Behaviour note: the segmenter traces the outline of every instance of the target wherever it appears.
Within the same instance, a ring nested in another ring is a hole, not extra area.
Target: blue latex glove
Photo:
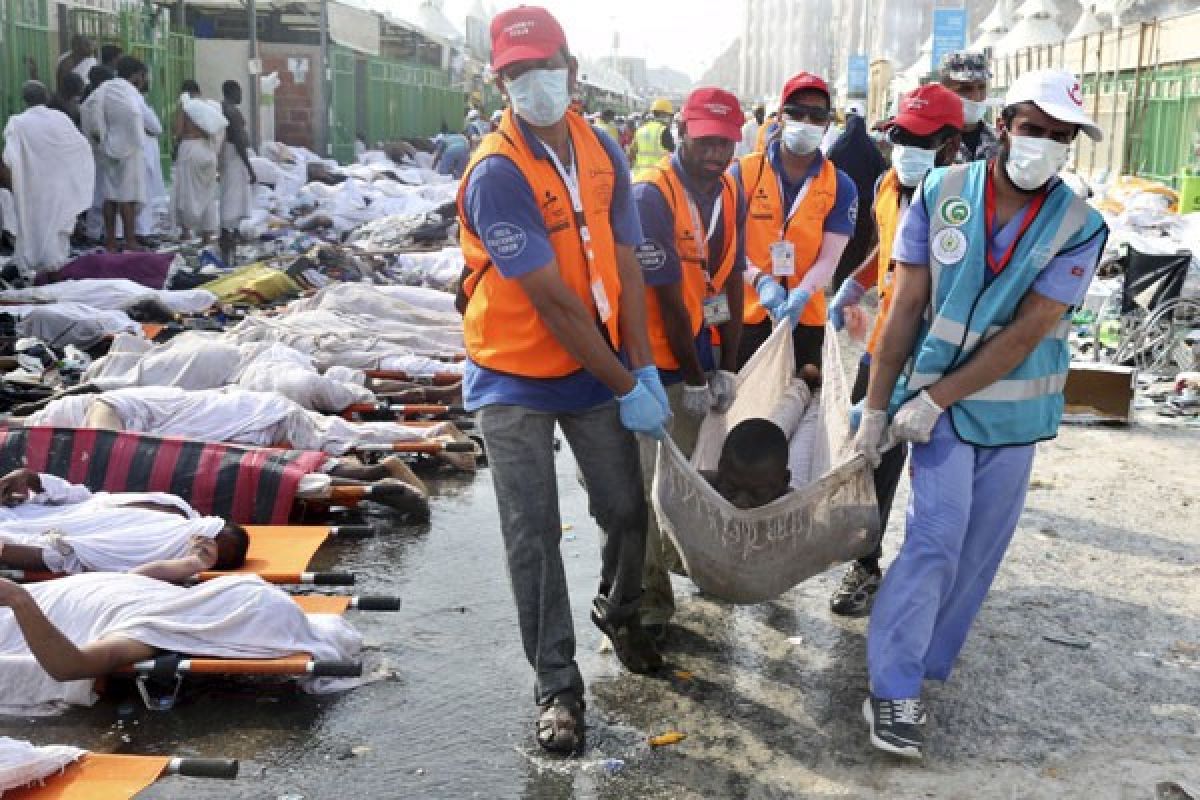
[[[808,291],[800,288],[792,289],[788,294],[787,299],[780,311],[780,317],[786,317],[790,325],[794,327],[798,322],[800,316],[809,302],[811,296]]]
[[[633,375],[639,382],[644,383],[654,396],[660,403],[669,418],[671,414],[669,403],[658,369],[654,364],[633,370]]]
[[[665,434],[664,426],[667,420],[667,413],[659,401],[645,382],[639,379],[634,388],[628,394],[618,397],[620,418],[623,426],[632,432],[647,434],[661,440]]]
[[[783,307],[787,299],[787,292],[774,278],[764,273],[757,280],[755,286],[761,304],[773,318],[779,318]]]
[[[829,306],[828,315],[835,330],[840,331],[845,327],[844,314],[844,309],[848,307],[858,305],[867,290],[852,278],[847,278],[842,284]]]
[[[864,398],[850,408],[848,415],[849,428],[851,433],[856,433],[860,425],[865,402]]]

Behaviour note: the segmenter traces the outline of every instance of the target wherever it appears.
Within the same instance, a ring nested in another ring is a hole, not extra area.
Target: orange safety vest
[[[753,152],[764,153],[766,149],[767,135],[770,126],[778,121],[778,117],[767,117],[759,127],[756,135],[756,139]]]
[[[611,313],[604,326],[613,349],[619,348],[619,298],[621,290],[610,211],[616,176],[611,158],[591,126],[576,113],[566,114],[585,221],[591,240],[585,245],[567,187],[551,160],[539,157],[531,150],[510,109],[505,111],[498,131],[484,138],[470,161],[461,182],[457,202],[460,221],[460,241],[467,269],[462,288],[467,300],[464,316],[464,335],[467,353],[472,361],[491,370],[528,378],[557,378],[573,374],[582,368],[547,328],[518,280],[504,277],[493,265],[478,232],[472,229],[465,207],[465,194],[471,172],[487,156],[507,157],[527,180],[540,207],[560,278],[587,308],[598,315],[590,284],[600,279]],[[510,238],[529,234],[515,229],[491,234]],[[590,264],[585,249],[589,244],[594,254]]]
[[[872,356],[876,355],[882,332],[891,308],[893,271],[891,255],[901,216],[900,204],[902,188],[894,168],[885,173],[876,193],[873,208],[878,234],[878,270],[877,285],[879,297],[878,311],[867,344],[867,350]]]
[[[653,184],[661,192],[674,221],[675,245],[681,264],[681,290],[691,325],[692,337],[698,336],[704,323],[703,304],[705,298],[719,293],[733,270],[737,248],[736,222],[737,218],[737,202],[733,178],[727,174],[723,175],[721,195],[723,230],[723,250],[709,281],[710,267],[701,244],[707,236],[706,220],[699,220],[701,227],[696,229],[688,202],[686,189],[671,163],[672,159],[668,155],[657,165],[648,169],[635,182]],[[666,370],[677,370],[680,365],[669,343],[655,287],[646,287],[647,328],[656,366]]]
[[[748,208],[745,241],[747,261],[766,273],[771,274],[770,245],[780,239],[785,229],[785,213],[779,180],[765,153],[751,153],[740,158],[742,185],[746,193]],[[795,288],[811,267],[820,251],[826,218],[836,202],[837,182],[836,167],[826,158],[819,173],[811,179],[804,198],[786,226],[786,239],[794,244],[795,252],[795,275],[779,279],[788,290]],[[799,325],[824,326],[826,317],[826,300],[823,288],[817,288],[799,320]],[[748,325],[761,323],[767,316],[754,287],[746,284],[743,321]]]

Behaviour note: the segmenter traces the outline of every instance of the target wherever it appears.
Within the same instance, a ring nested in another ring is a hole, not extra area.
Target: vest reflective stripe
[[[637,147],[634,168],[635,174],[640,174],[640,171],[654,167],[668,154],[662,144],[662,134],[666,127],[664,123],[655,119],[651,119],[638,128],[635,135],[635,140]]]
[[[979,162],[933,171],[925,178],[923,199],[930,218],[931,264],[931,306],[922,325],[908,370],[898,382],[892,401],[893,410],[922,388],[927,387],[968,360],[980,344],[1003,330],[1014,318],[1020,304],[1044,268],[1058,253],[1088,240],[1103,231],[1103,220],[1062,183],[1053,187],[1036,219],[1017,245],[1010,265],[998,275],[987,281],[984,189],[989,163]],[[1066,341],[1070,328],[1068,314],[1008,376],[951,406],[949,412],[959,437],[980,447],[1027,444],[1054,436],[1064,407],[1062,394],[1070,359]],[[947,229],[955,229],[950,247],[938,248],[934,243]]]
[[[892,283],[894,276],[891,264],[894,241],[901,217],[901,185],[894,169],[889,169],[880,183],[873,206],[878,235],[877,289],[879,297],[878,309],[866,347],[868,352],[875,356],[892,303]]]
[[[681,262],[681,290],[689,318],[693,339],[699,334],[703,324],[703,302],[709,291],[701,252],[694,236],[694,226],[685,195],[686,190],[668,156],[637,180],[655,185],[661,193],[674,220],[675,247]],[[726,174],[722,176],[721,217],[723,236],[723,253],[709,255],[711,260],[715,255],[721,258],[710,282],[717,292],[721,290],[733,269],[737,248],[737,202],[733,178]],[[654,287],[646,286],[647,326],[655,363],[660,369],[675,370],[680,366],[667,337],[657,293]],[[703,240],[708,229],[702,229],[697,233]]]
[[[746,197],[747,209],[745,244],[747,261],[766,273],[771,274],[770,245],[778,240],[784,227],[785,213],[777,175],[765,153],[750,153],[739,160],[742,185]],[[778,279],[787,289],[796,288],[819,254],[824,232],[824,222],[836,202],[837,184],[837,171],[831,161],[823,159],[820,171],[810,179],[807,191],[787,228],[786,238],[795,246],[795,275]],[[824,326],[826,317],[826,303],[824,287],[818,287],[798,323],[809,326]],[[746,283],[743,318],[746,325],[761,323],[767,316],[754,287]]]
[[[465,196],[471,173],[481,160],[492,155],[510,159],[527,180],[540,207],[560,278],[592,314],[596,311],[590,283],[599,278],[612,313],[604,328],[613,347],[619,347],[619,302],[621,286],[616,264],[616,246],[609,216],[616,176],[611,159],[592,127],[574,112],[566,115],[585,218],[595,256],[590,274],[578,223],[564,182],[550,160],[534,154],[510,110],[506,110],[498,131],[486,137],[470,160],[459,189],[460,242],[468,271],[463,287],[468,299],[464,315],[464,337],[468,355],[476,364],[501,372],[531,378],[564,377],[582,368],[552,335],[518,281],[504,277],[492,263],[478,231],[472,229],[465,206]]]

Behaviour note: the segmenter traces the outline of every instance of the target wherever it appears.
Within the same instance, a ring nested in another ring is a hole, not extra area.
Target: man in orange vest
[[[484,138],[468,166],[457,198],[465,263],[464,335],[468,357],[464,378],[464,402],[477,416],[488,453],[524,649],[536,676],[537,742],[548,751],[574,753],[584,745],[584,684],[575,659],[575,639],[562,556],[553,441],[556,425],[562,429],[582,474],[591,511],[601,530],[601,580],[590,618],[609,638],[620,661],[633,672],[646,673],[661,667],[661,659],[638,619],[647,517],[635,432],[662,437],[669,410],[647,338],[643,281],[634,248],[643,241],[626,161],[617,144],[568,109],[578,67],[557,21],[544,8],[524,6],[497,14],[490,25],[496,85],[510,102],[497,131]]]
[[[738,363],[743,365],[772,332],[772,318],[794,326],[794,348],[797,370],[808,363],[820,367],[826,315],[824,290],[855,228],[857,196],[856,184],[822,155],[819,146],[832,118],[829,88],[822,78],[803,71],[787,81],[781,97],[779,138],[768,140],[765,152],[748,154],[734,164],[732,171],[747,208],[744,328]]]
[[[691,93],[682,110],[679,150],[641,173],[633,188],[646,241],[637,249],[647,290],[647,315],[651,345],[673,414],[667,430],[675,444],[689,457],[694,449],[702,419],[711,411],[724,412],[732,405],[736,389],[737,356],[742,324],[745,207],[739,200],[732,178],[725,173],[741,135],[742,115],[737,97],[718,88],[700,88]],[[649,516],[641,614],[642,624],[656,639],[664,635],[675,606],[669,571],[678,568],[679,559],[670,542],[662,537],[654,513]],[[643,487],[649,500],[658,447],[642,439]],[[715,356],[714,331],[719,332],[720,358]]]
[[[910,203],[915,189],[933,166],[948,166],[956,161],[964,119],[962,104],[955,93],[938,84],[927,84],[905,95],[899,103],[899,114],[888,124],[887,136],[892,145],[892,167],[877,181],[873,214],[878,234],[878,243],[859,268],[844,283],[829,305],[829,319],[837,331],[843,329],[845,309],[857,305],[869,287],[877,286],[879,293],[878,311],[858,371],[851,398],[856,405],[866,396],[871,360],[877,348],[891,304],[893,268],[891,253],[900,220]],[[852,564],[831,599],[831,610],[839,615],[855,617],[868,614],[881,581],[882,533],[874,552]],[[883,453],[881,463],[873,472],[882,529],[886,528],[893,498],[905,464],[907,447],[897,446]]]

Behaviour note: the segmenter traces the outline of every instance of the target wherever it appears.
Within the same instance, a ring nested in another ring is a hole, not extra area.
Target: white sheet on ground
[[[795,372],[790,329],[777,329],[739,373],[737,401],[726,415],[709,415],[703,423],[691,463],[669,439],[660,445],[652,494],[658,520],[677,547],[691,579],[704,590],[734,603],[755,603],[774,598],[796,584],[835,565],[865,554],[878,536],[879,524],[871,471],[852,451],[848,431],[848,391],[833,330],[827,330],[824,357],[824,377],[820,400],[809,405],[810,413],[820,413],[811,446],[812,462],[806,471],[820,476],[766,506],[741,511],[725,501],[698,471],[715,469],[726,434],[736,423],[751,417],[769,418],[793,384]]]
[[[65,347],[68,343],[87,348],[108,335],[125,334],[138,338],[144,335],[141,327],[122,311],[99,309],[76,302],[55,302],[46,304],[24,304],[0,307],[0,313],[6,313],[18,318],[17,330],[20,335],[39,338],[55,347]]]
[[[68,261],[70,254],[69,237],[75,226],[76,217],[91,206],[95,180],[95,163],[91,146],[66,115],[42,105],[10,117],[4,131],[5,142],[3,157],[12,174],[13,195],[10,214],[6,212],[4,223],[15,235],[15,256],[18,267],[29,270],[56,270]]]
[[[47,617],[77,646],[109,636],[124,637],[164,651],[216,658],[276,658],[304,652],[319,660],[353,660],[361,650],[361,635],[338,615],[306,615],[284,592],[251,575],[224,576],[188,589],[137,575],[108,573],[84,573],[28,586],[29,592]],[[59,703],[90,705],[95,701],[92,680],[61,682],[54,680],[37,664],[12,616],[10,608],[0,609],[0,707],[30,713],[30,708]],[[310,692],[335,691],[355,685],[360,679],[303,678],[299,683]]]
[[[205,289],[172,290],[152,289],[127,279],[81,279],[61,282],[23,289],[0,290],[0,303],[47,303],[76,302],[96,309],[113,310],[124,310],[145,299],[156,300],[172,312],[182,314],[197,313],[211,308],[217,301],[216,295]]]
[[[416,307],[446,314],[457,314],[454,294],[437,289],[419,286],[409,286],[385,284],[374,287],[379,291],[388,296],[402,301]]]
[[[44,779],[58,774],[68,765],[85,755],[87,751],[75,747],[59,745],[34,746],[29,742],[0,736],[0,793],[40,782]]]

